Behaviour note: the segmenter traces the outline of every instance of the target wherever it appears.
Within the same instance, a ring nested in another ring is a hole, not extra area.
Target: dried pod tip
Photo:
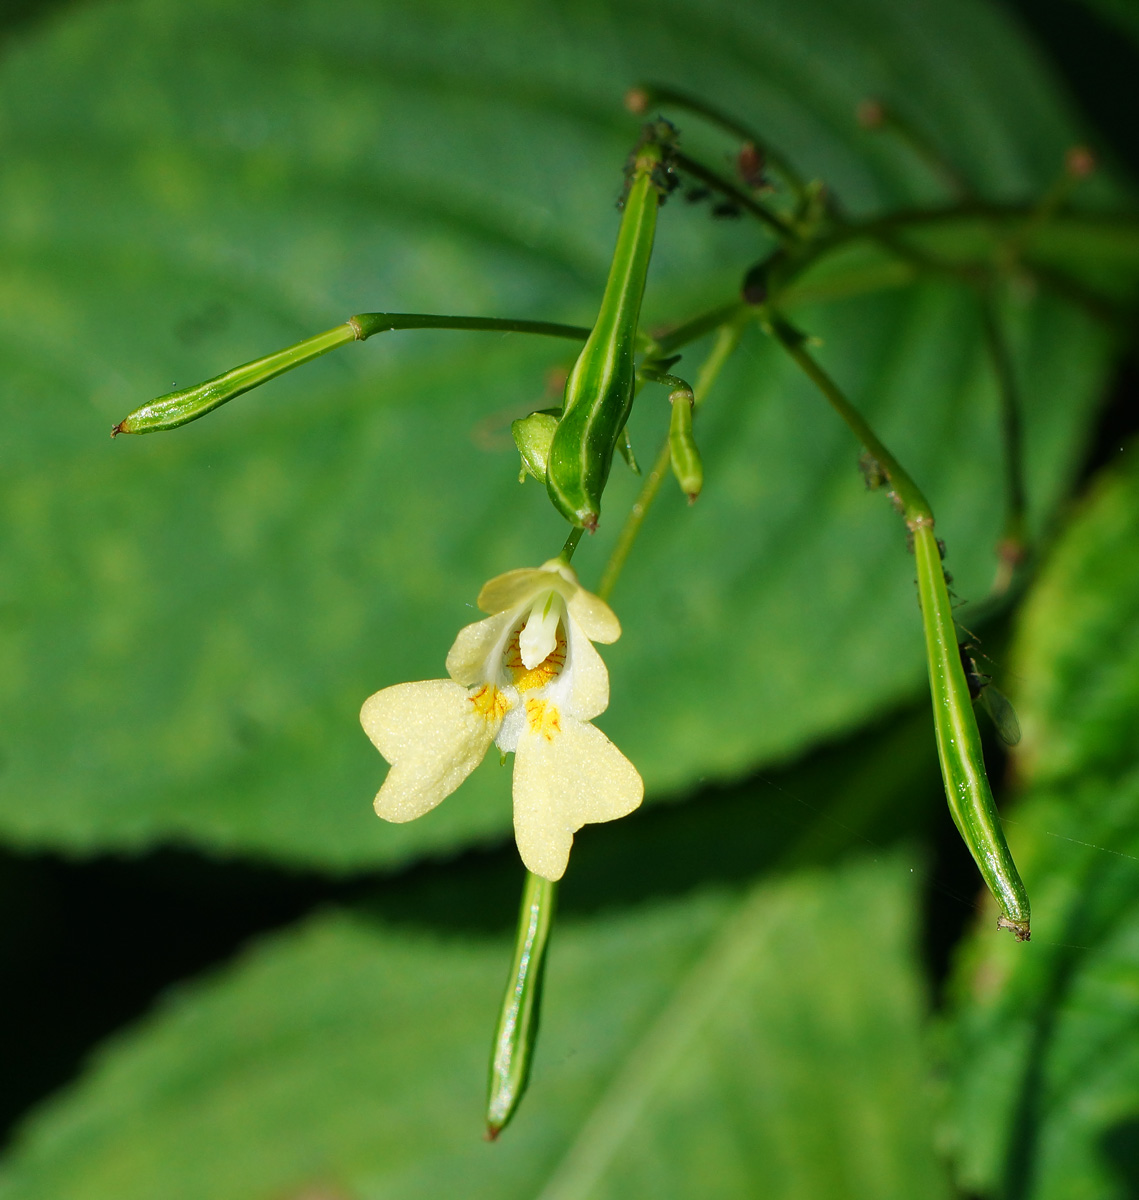
[[[998,917],[997,925],[998,929],[1006,929],[1012,932],[1018,941],[1023,942],[1029,941],[1031,937],[1030,927],[1027,920],[1016,920],[1002,915]]]
[[[591,535],[596,531],[598,523],[598,514],[589,512],[582,515],[582,525]]]
[[[860,102],[856,111],[857,121],[862,127],[869,130],[878,129],[883,125],[886,115],[885,107],[880,100],[868,98]]]
[[[1097,165],[1095,156],[1092,150],[1084,145],[1076,145],[1069,148],[1065,156],[1065,168],[1070,177],[1077,179],[1085,179],[1093,173]]]
[[[120,433],[128,432],[124,427],[126,423],[124,420],[113,427],[109,436],[113,439],[117,437]]]
[[[624,102],[627,110],[636,115],[642,115],[649,109],[650,99],[648,94],[643,88],[633,87],[625,94]]]

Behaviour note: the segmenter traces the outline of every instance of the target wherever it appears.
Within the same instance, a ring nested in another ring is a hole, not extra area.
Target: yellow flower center
[[[530,732],[544,737],[548,742],[552,742],[555,736],[561,732],[560,719],[560,712],[554,704],[536,699],[528,699],[526,703],[526,717]]]
[[[510,707],[510,703],[504,694],[491,684],[484,684],[468,696],[477,714],[489,723],[501,722]]]
[[[505,653],[505,664],[510,671],[515,687],[521,692],[527,692],[545,686],[558,676],[564,667],[566,659],[567,642],[562,626],[559,624],[556,634],[556,646],[543,661],[533,668],[527,668],[522,659],[519,646],[520,630],[515,632],[507,646]]]

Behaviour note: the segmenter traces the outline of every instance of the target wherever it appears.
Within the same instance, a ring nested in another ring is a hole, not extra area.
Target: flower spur
[[[538,568],[514,570],[489,581],[479,593],[478,606],[491,616],[461,629],[446,661],[449,679],[400,684],[378,691],[363,704],[361,725],[392,768],[375,799],[376,814],[389,821],[406,822],[426,813],[459,787],[484,757],[492,742],[516,756],[513,784],[515,838],[525,867],[548,880],[558,880],[565,871],[574,833],[585,824],[616,819],[634,810],[643,798],[643,783],[635,768],[591,721],[609,705],[608,671],[592,642],[611,643],[620,636],[620,623],[606,603],[580,586],[574,571],[558,558]]]

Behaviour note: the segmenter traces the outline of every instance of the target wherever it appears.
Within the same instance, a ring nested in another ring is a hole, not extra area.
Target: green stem
[[[656,498],[664,478],[668,474],[671,460],[670,440],[667,436],[627,517],[601,577],[596,593],[606,601],[612,593],[640,531],[644,521]],[[704,401],[727,360],[738,343],[742,330],[742,323],[737,320],[722,326],[711,351],[702,366],[693,388],[694,408],[698,409]],[[735,311],[739,313],[741,306],[735,306]]]
[[[572,527],[570,532],[558,557],[568,565],[572,559],[574,553],[585,531],[583,527]]]
[[[970,200],[975,194],[964,176],[924,131],[901,116],[891,107],[876,101],[872,101],[859,109],[863,122],[868,128],[883,130],[892,134],[917,158],[957,197]]]
[[[819,389],[869,453],[876,459],[889,479],[892,491],[897,497],[907,525],[912,529],[920,525],[933,525],[932,510],[920,489],[834,382],[807,350],[804,336],[776,313],[768,312],[765,319],[770,332]]]
[[[146,433],[170,430],[200,418],[230,400],[282,374],[353,341],[362,341],[378,333],[403,329],[442,329],[535,334],[584,341],[589,335],[589,330],[581,327],[538,321],[422,314],[364,313],[349,318],[345,323],[264,357],[242,365],[204,382],[160,397],[130,414],[112,430],[112,438],[121,433]]]
[[[749,311],[748,306],[737,300],[704,312],[677,326],[658,335],[654,340],[647,361],[657,360],[667,357],[673,352],[713,331],[730,324],[737,324]]]
[[[652,83],[639,84],[633,92],[639,92],[643,98],[645,108],[658,104],[680,108],[700,116],[746,143],[753,145],[762,155],[767,164],[779,174],[797,199],[801,200],[805,197],[806,185],[804,179],[793,167],[788,160],[768,144],[753,130],[716,107],[679,89]]]
[[[1006,502],[1004,528],[998,548],[998,569],[993,589],[998,595],[1008,590],[1016,567],[1023,560],[1025,549],[1027,500],[1023,461],[1023,437],[1018,389],[1011,351],[1002,329],[996,299],[991,289],[984,289],[980,295],[985,341],[997,380],[1001,434],[1004,456],[1004,473]]]
[[[514,1115],[527,1085],[538,1032],[542,983],[553,918],[557,884],[527,871],[520,909],[513,961],[495,1032],[490,1065],[486,1119],[488,1140],[495,1140]]]
[[[678,151],[674,151],[672,158],[675,166],[723,195],[755,217],[782,245],[795,246],[800,242],[798,234],[782,217],[729,182],[713,171]]]

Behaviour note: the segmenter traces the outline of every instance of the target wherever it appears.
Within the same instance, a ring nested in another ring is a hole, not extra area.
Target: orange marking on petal
[[[504,656],[504,663],[510,671],[516,688],[521,692],[530,691],[545,686],[560,674],[566,662],[567,646],[566,638],[561,623],[557,627],[555,647],[543,661],[533,668],[527,668],[522,660],[519,645],[521,630],[516,631],[507,646]]]
[[[555,736],[561,732],[560,713],[557,707],[551,703],[541,700],[531,699],[526,701],[526,713],[529,731],[545,738],[548,742],[552,742]]]
[[[475,711],[489,723],[502,721],[510,707],[510,703],[504,694],[491,684],[484,684],[468,696],[474,707]]]

